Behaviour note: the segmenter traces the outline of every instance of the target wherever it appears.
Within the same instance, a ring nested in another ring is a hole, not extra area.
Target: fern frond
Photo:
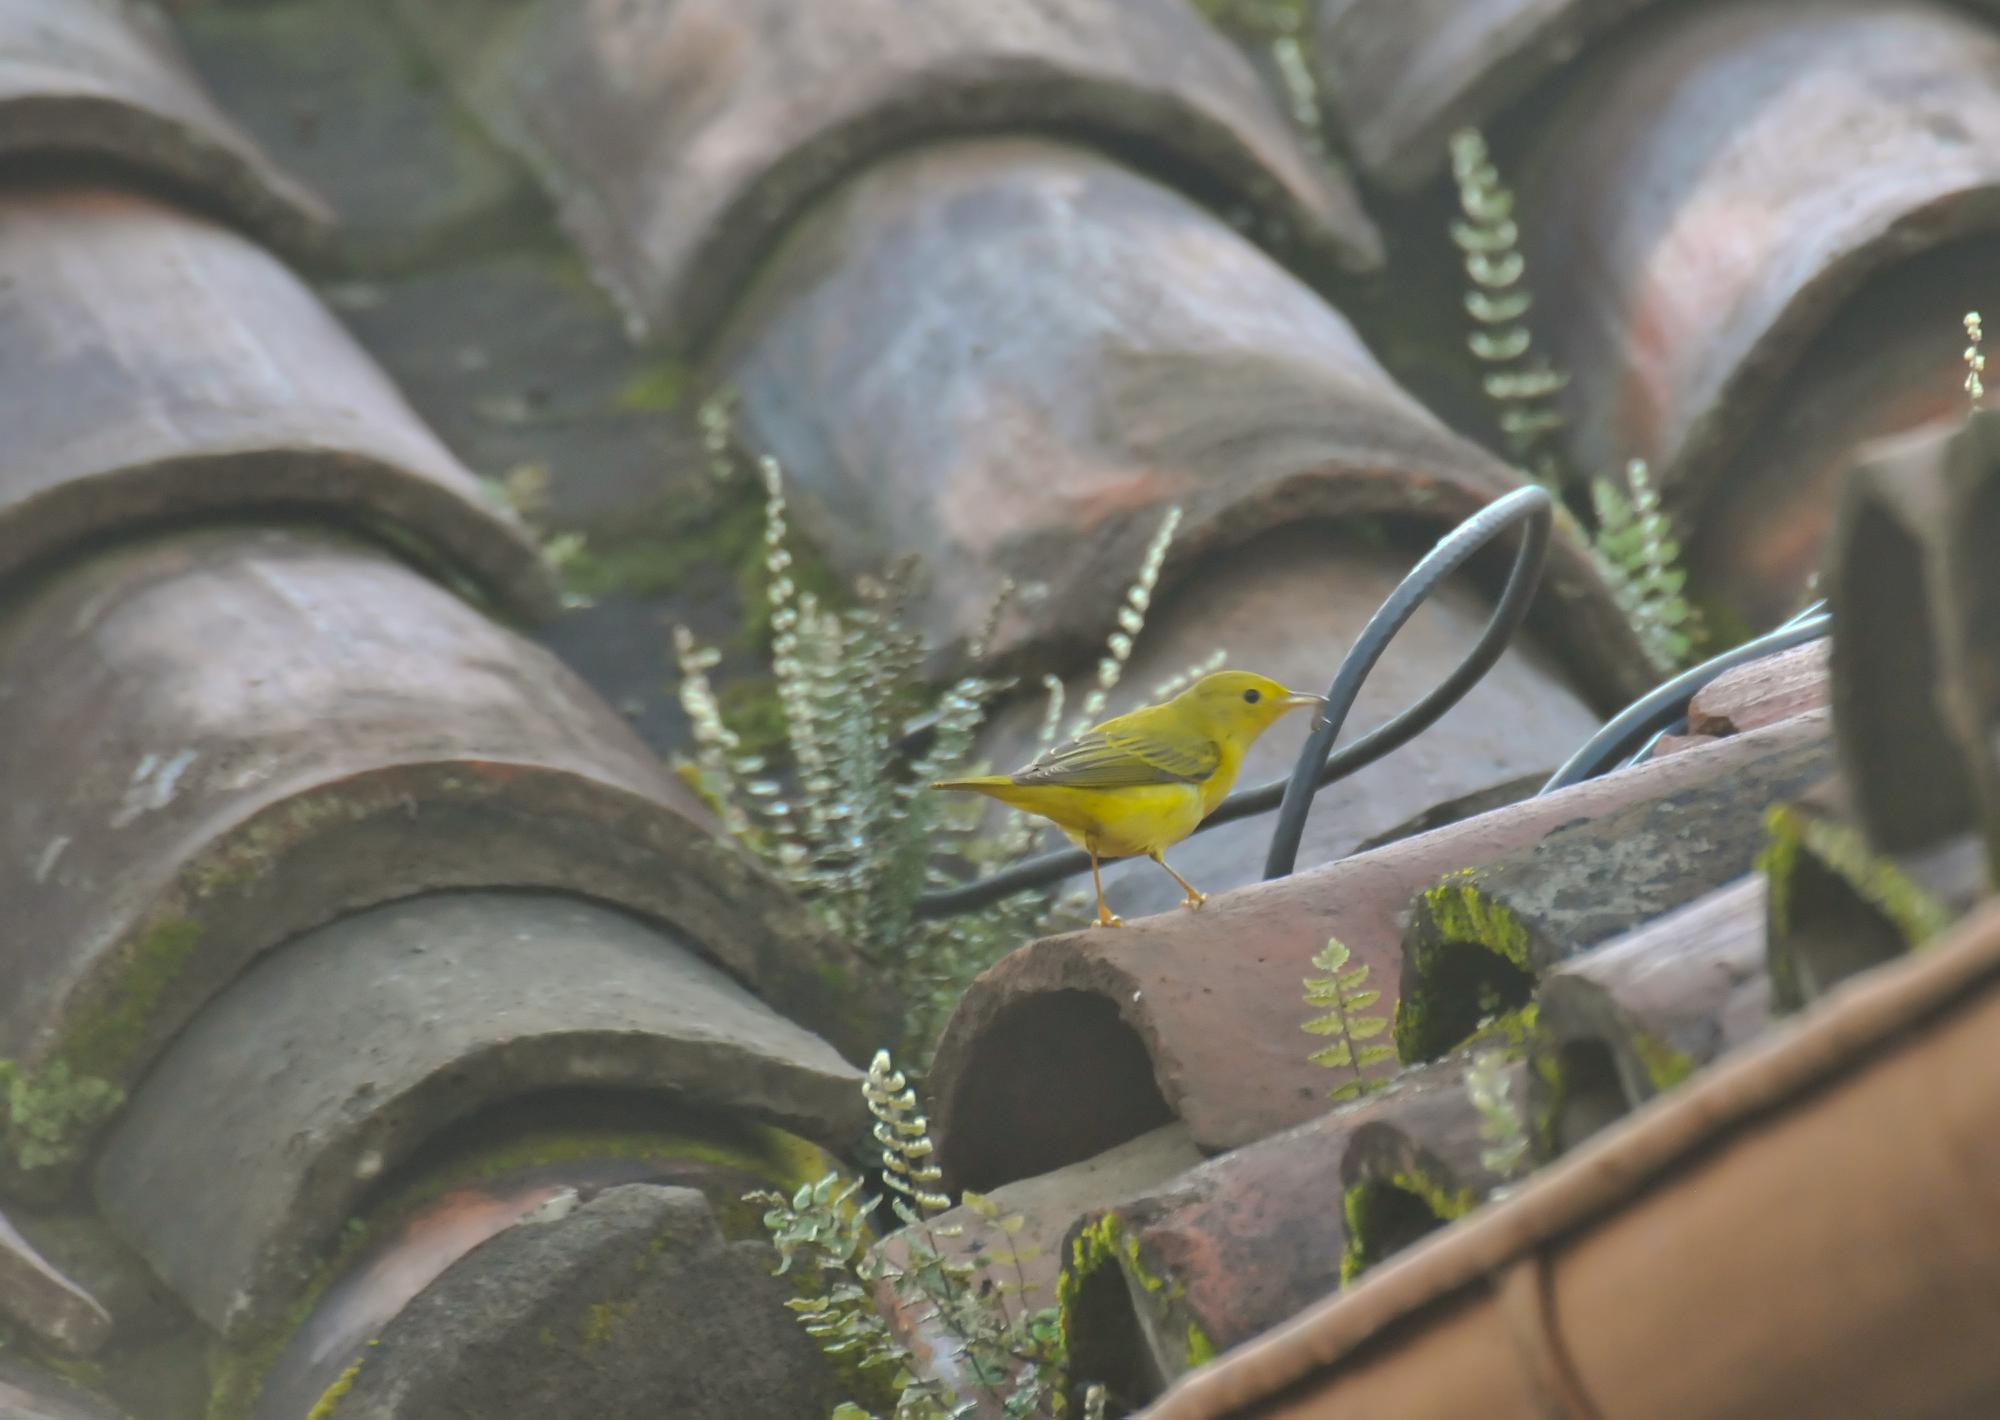
[[[1461,252],[1469,287],[1463,305],[1472,324],[1467,346],[1483,370],[1481,385],[1511,453],[1533,477],[1555,491],[1565,479],[1554,441],[1565,424],[1556,401],[1569,379],[1535,352],[1529,317],[1534,302],[1526,281],[1526,262],[1515,217],[1515,196],[1501,179],[1482,134],[1468,127],[1450,139],[1451,163],[1462,215],[1450,224],[1450,237]]]
[[[1135,640],[1142,630],[1166,555],[1183,516],[1181,507],[1170,505],[1147,549],[1138,574],[1126,593],[1117,617],[1118,626],[1107,638],[1105,655],[1099,661],[1096,684],[1086,696],[1068,733],[1072,738],[1100,722],[1111,694],[1121,679]]]
[[[1600,568],[1645,649],[1661,670],[1672,670],[1690,662],[1701,641],[1702,629],[1698,611],[1685,597],[1686,574],[1679,564],[1681,550],[1643,460],[1628,464],[1624,488],[1609,479],[1596,479],[1590,488],[1598,527],[1592,545]]]
[[[1505,1178],[1518,1174],[1525,1160],[1529,1139],[1524,1113],[1512,1093],[1512,1079],[1507,1070],[1507,1057],[1502,1051],[1481,1051],[1475,1054],[1463,1080],[1467,1093],[1480,1118],[1480,1133],[1488,1145],[1481,1153],[1482,1167]]]
[[[1366,964],[1350,966],[1351,950],[1336,938],[1330,938],[1324,948],[1310,959],[1325,975],[1305,978],[1305,1004],[1325,1013],[1305,1019],[1301,1028],[1309,1034],[1338,1038],[1308,1056],[1309,1061],[1324,1067],[1350,1071],[1353,1078],[1334,1088],[1330,1097],[1337,1101],[1352,1100],[1385,1085],[1388,1081],[1364,1072],[1395,1057],[1393,1045],[1368,1043],[1387,1033],[1391,1023],[1387,1016],[1367,1012],[1380,1001],[1382,992],[1366,987],[1372,969]]]
[[[1962,357],[1966,367],[1964,386],[1972,412],[1977,413],[1982,406],[1985,391],[1983,381],[1986,361],[1983,346],[1982,318],[1978,311],[1967,312],[1962,321],[1967,342]]]

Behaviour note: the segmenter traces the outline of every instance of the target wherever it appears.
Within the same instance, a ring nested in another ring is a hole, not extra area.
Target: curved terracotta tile
[[[1769,844],[1762,855],[1770,899],[1764,934],[1771,1009],[1782,1014],[1795,1012],[1830,994],[1848,979],[1928,945],[1989,891],[1986,844],[1973,832],[1894,852],[1874,852],[1855,823],[1848,781],[1837,776],[1772,811],[1768,816]]]
[[[428,889],[542,887],[600,900],[667,923],[756,991],[858,1050],[877,1035],[869,1012],[838,1004],[868,990],[850,958],[739,853],[710,837],[704,811],[623,723],[550,656],[379,551],[289,530],[189,532],[108,552],[48,581],[0,621],[0,745],[8,746],[9,810],[0,821],[0,895],[37,931],[10,936],[0,1056],[128,1084],[197,1010],[263,950],[346,912]]]
[[[1303,977],[1317,974],[1309,958],[1337,936],[1385,993],[1379,1011],[1389,1011],[1411,899],[1441,875],[1527,848],[1560,826],[1732,778],[1755,759],[1827,736],[1824,714],[1741,735],[1482,815],[1317,869],[1217,897],[1198,913],[1181,912],[1043,939],[1012,954],[977,980],[944,1030],[929,1080],[941,1162],[954,1186],[984,1189],[1081,1160],[1176,1117],[1204,1149],[1234,1148],[1314,1117],[1324,1109],[1328,1071],[1307,1060],[1316,1040],[1304,1033]]]
[[[299,509],[413,544],[521,615],[541,616],[555,608],[555,593],[530,541],[482,493],[477,481],[417,418],[383,374],[303,283],[261,247],[211,222],[136,196],[96,189],[17,186],[0,193],[0,345],[10,357],[0,369],[0,420],[10,432],[0,452],[0,576],[53,557],[84,541],[175,518]]]
[[[2000,267],[1995,244],[1975,237],[1876,276],[1838,310],[1787,372],[1746,433],[1738,452],[1724,463],[1686,540],[1685,563],[1705,605],[1748,628],[1775,625],[1807,603],[1811,578],[1826,565],[1843,477],[1869,445],[1924,430],[1953,430],[1966,416],[1963,316],[1969,310],[2000,312]]]
[[[1064,133],[1136,156],[1250,211],[1282,242],[1354,270],[1379,265],[1379,239],[1342,176],[1305,151],[1243,57],[1178,0],[1004,0],[913,9],[897,0],[801,6],[789,0],[687,0],[671,5],[632,5],[613,0],[543,0],[495,26],[488,6],[456,0],[402,0],[402,11],[425,36],[474,109],[540,170],[565,220],[638,331],[683,348],[703,343],[782,231],[831,184],[888,153],[952,134],[1021,128]]]
[[[1413,189],[1448,169],[1449,135],[1462,126],[1482,127],[1578,53],[1585,43],[1653,0],[1320,0],[1315,16],[1313,53],[1327,108],[1367,175],[1394,189]]]
[[[1938,0],[1834,0],[1808,6],[1777,0],[1662,7],[1582,66],[1577,81],[1537,124],[1517,167],[1525,251],[1537,281],[1537,320],[1553,357],[1575,375],[1567,395],[1572,456],[1582,469],[1602,473],[1643,457],[1683,504],[1707,495],[1775,388],[1842,302],[1883,269],[1958,237],[2000,229],[2000,151],[1982,137],[2000,126],[2000,28]],[[1954,331],[1937,337],[1955,350]]]
[[[4,1213],[0,1213],[0,1317],[26,1329],[44,1343],[68,1355],[84,1355],[100,1349],[111,1333],[112,1319],[102,1304],[43,1257],[14,1227]]]
[[[1734,748],[1732,773],[1639,801],[1582,823],[1565,823],[1528,848],[1442,876],[1412,903],[1403,946],[1394,1039],[1405,1062],[1434,1058],[1475,1035],[1484,1019],[1528,1005],[1535,983],[1557,964],[1709,894],[1752,869],[1765,842],[1769,809],[1822,781],[1833,768],[1833,746],[1823,734],[1823,714],[1793,722],[1800,732],[1760,753],[1743,747],[1770,742],[1763,736],[1736,736],[1706,749],[1706,758]],[[1660,761],[1665,764],[1697,757],[1689,750]]]
[[[1411,518],[1436,533],[1519,483],[1497,460],[1451,433],[1386,375],[1341,315],[1210,213],[1104,157],[1043,139],[1007,139],[940,145],[883,161],[822,203],[777,252],[716,353],[716,369],[740,390],[745,437],[778,457],[802,495],[800,517],[840,563],[859,569],[916,552],[931,572],[916,608],[936,642],[965,636],[983,620],[1003,574],[1047,593],[1001,628],[1000,651],[1041,668],[1094,656],[1167,504],[1179,502],[1187,514],[1165,575],[1169,586],[1202,557],[1284,524]],[[1541,606],[1552,643],[1565,647],[1588,693],[1612,703],[1652,679],[1583,551],[1558,537]]]
[[[2000,576],[1992,552],[2000,532],[2000,412],[1988,408],[1955,425],[1935,427],[1870,447],[1848,473],[1836,511],[1826,586],[1837,630],[1829,661],[1844,779],[1871,847],[1883,853],[1902,853],[1930,847],[1967,831],[1979,831],[2000,870],[2000,751],[1993,742],[1993,724],[2000,715],[2000,674],[1995,673],[1992,631],[2000,606]]]
[[[752,1189],[789,1193],[836,1167],[829,1155],[778,1129],[676,1107],[668,1095],[602,1092],[536,1096],[519,1107],[480,1115],[428,1144],[404,1176],[388,1185],[388,1199],[364,1202],[365,1238],[358,1246],[345,1245],[328,1267],[336,1274],[316,1296],[276,1355],[255,1396],[251,1420],[293,1420],[310,1409],[423,1292],[472,1251],[515,1225],[557,1221],[607,1189],[638,1183],[697,1189],[707,1200],[727,1238],[764,1240],[760,1205],[743,1202]],[[267,1350],[270,1341],[251,1341],[252,1350]]]
[[[1419,548],[1360,538],[1335,526],[1303,525],[1282,528],[1193,568],[1153,608],[1107,715],[1147,702],[1153,685],[1223,648],[1231,665],[1253,670],[1300,689],[1323,693],[1350,644],[1421,553]],[[1345,857],[1369,838],[1442,801],[1534,773],[1542,780],[1596,730],[1598,721],[1537,645],[1523,636],[1457,707],[1407,747],[1316,795],[1297,861],[1307,869]],[[1469,578],[1447,586],[1404,628],[1363,689],[1342,739],[1351,740],[1422,697],[1457,664],[1481,630],[1491,607]],[[1261,879],[1274,819],[1268,814],[1202,832],[1167,852],[1168,862],[1206,892],[1226,891]],[[1144,858],[1108,865],[1105,885],[1115,911],[1130,917],[1174,910],[1183,894],[1168,876]],[[1281,719],[1247,754],[1238,782],[1244,788],[1288,776],[1310,728],[1306,713]],[[979,749],[998,768],[1012,768],[1030,758],[1046,703],[1033,694],[1003,714]],[[1095,668],[1071,681],[1066,702],[1072,713],[1095,681]],[[1044,836],[1051,846],[1068,846],[1052,831]]]
[[[1687,713],[1688,733],[1719,737],[1761,728],[1828,705],[1831,687],[1828,676],[1829,641],[1821,640],[1780,652],[1724,673],[1697,691],[1690,700]]]
[[[673,1416],[685,1420],[737,1420],[824,1415],[840,1402],[834,1364],[785,1306],[796,1295],[794,1278],[773,1276],[777,1256],[766,1241],[727,1241],[705,1199],[693,1190],[640,1183],[606,1189],[564,1215],[509,1227],[445,1271],[406,1307],[330,1390],[323,1413],[410,1420],[450,1416]]]
[[[1080,1220],[1063,1244],[1064,1327],[1076,1373],[1113,1381],[1124,1399],[1153,1398],[1164,1385],[1212,1356],[1250,1339],[1342,1287],[1344,1277],[1475,1206],[1501,1179],[1483,1165],[1479,1117],[1464,1087],[1464,1061],[1453,1059],[1408,1072],[1391,1088],[1198,1165],[1155,1189]],[[1392,1217],[1384,1193],[1400,1193],[1429,1225]],[[1133,1353],[1143,1349],[1147,1362],[1133,1372]]]
[[[319,198],[280,169],[215,106],[187,65],[166,21],[149,7],[84,0],[0,0],[0,158],[13,159],[106,160],[190,191],[278,247],[297,253],[317,249],[333,219]]]
[[[1763,875],[1752,875],[1554,968],[1539,984],[1525,1103],[1535,1139],[1551,1153],[1561,1153],[1762,1031],[1770,1015],[1770,981],[1765,968],[1766,883]]]
[[[269,953],[200,1012],[146,1076],[96,1158],[94,1185],[101,1210],[206,1323],[235,1338],[283,1317],[315,1252],[334,1237],[374,1183],[391,1175],[419,1143],[451,1123],[511,1099],[569,1087],[654,1091],[743,1120],[761,1120],[837,1145],[857,1137],[865,1121],[857,1071],[822,1040],[777,1014],[671,934],[598,906],[551,895],[475,893],[421,896],[340,919]]]
[[[122,1413],[107,1401],[77,1384],[11,1351],[0,1357],[0,1411],[13,1420],[122,1420]]]

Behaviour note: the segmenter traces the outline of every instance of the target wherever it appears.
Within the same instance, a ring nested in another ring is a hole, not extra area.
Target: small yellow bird
[[[1248,749],[1265,730],[1293,707],[1324,704],[1324,697],[1290,691],[1271,679],[1240,670],[1211,673],[1171,700],[1117,716],[1052,749],[1012,774],[935,781],[931,788],[981,792],[1015,808],[1047,818],[1090,854],[1101,927],[1123,925],[1105,903],[1098,859],[1147,855],[1186,890],[1185,908],[1198,908],[1207,898],[1164,861],[1163,850],[1187,837],[1228,794]]]

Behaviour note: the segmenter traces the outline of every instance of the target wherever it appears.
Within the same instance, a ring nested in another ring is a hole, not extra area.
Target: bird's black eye
[[[1261,698],[1260,691],[1254,688],[1243,691],[1243,699],[1246,703],[1253,704],[1258,703]]]

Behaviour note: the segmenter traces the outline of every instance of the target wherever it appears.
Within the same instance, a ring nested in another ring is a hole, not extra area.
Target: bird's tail
[[[1002,775],[991,775],[974,777],[933,781],[928,786],[933,789],[950,790],[967,790],[990,793],[1003,788],[1014,787],[1010,777]]]

